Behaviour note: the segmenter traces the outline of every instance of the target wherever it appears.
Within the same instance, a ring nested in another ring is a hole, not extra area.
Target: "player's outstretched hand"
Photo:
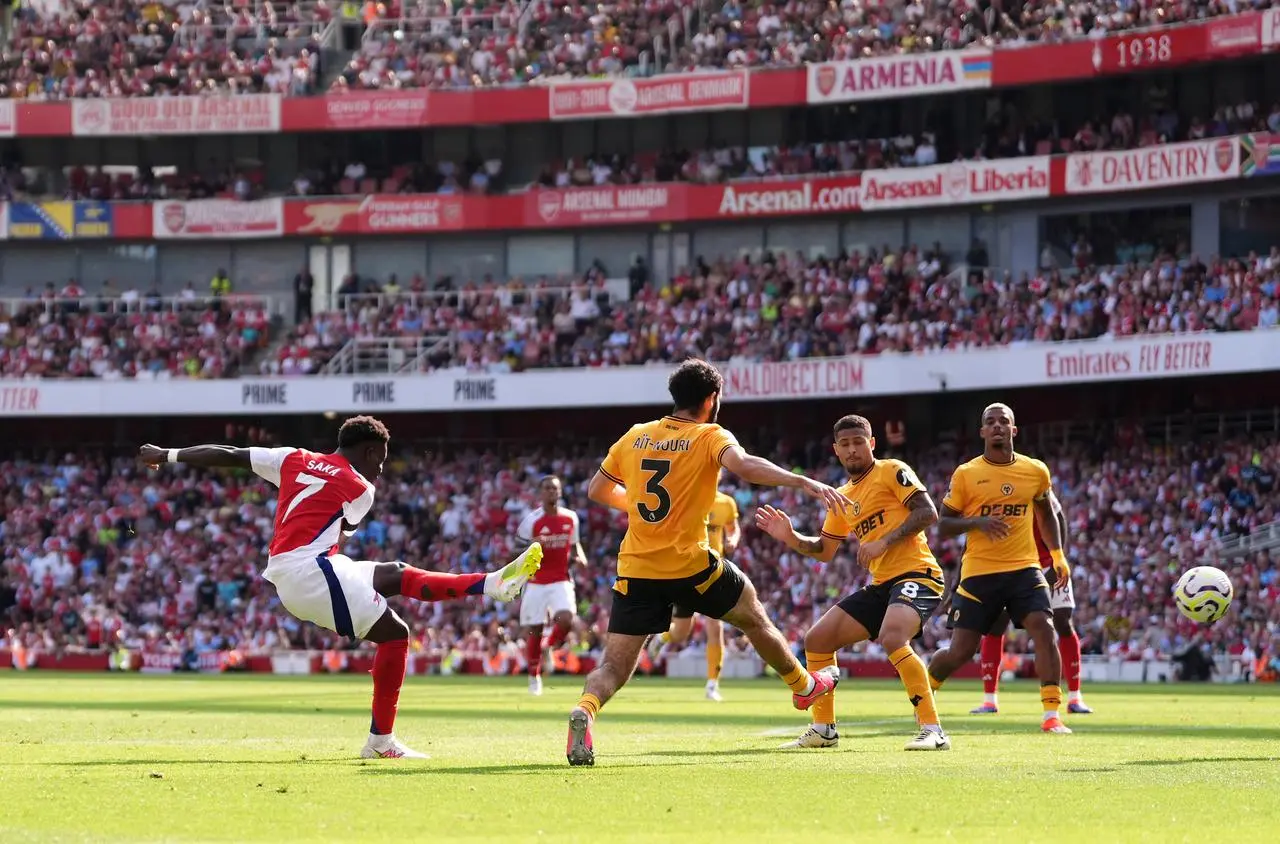
[[[802,479],[801,490],[806,494],[822,502],[827,510],[845,513],[852,507],[852,502],[837,490],[828,485],[806,477]]]
[[[1001,540],[1008,536],[1010,532],[1010,526],[1005,522],[995,518],[987,517],[979,518],[978,529],[994,540]]]
[[[756,510],[755,523],[758,528],[770,536],[784,543],[794,535],[794,529],[790,518],[783,510],[775,508],[769,505],[763,505]]]
[[[138,455],[139,462],[150,467],[157,467],[167,462],[168,451],[152,444],[145,444],[140,447]]]

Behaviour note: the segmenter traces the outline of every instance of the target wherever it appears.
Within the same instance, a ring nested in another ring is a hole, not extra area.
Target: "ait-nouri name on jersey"
[[[561,582],[569,579],[569,562],[572,551],[579,541],[579,520],[576,512],[559,506],[554,513],[548,513],[540,506],[526,515],[517,528],[517,537],[527,543],[535,540],[541,543],[544,553],[541,567],[530,582],[540,584]]]
[[[269,558],[310,559],[336,552],[344,522],[354,527],[369,513],[374,499],[374,487],[339,454],[322,454],[294,448],[253,448],[249,450],[253,472],[279,488],[273,535],[269,548]]]

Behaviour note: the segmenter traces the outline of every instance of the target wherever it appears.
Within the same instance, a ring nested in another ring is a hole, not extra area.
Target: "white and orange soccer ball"
[[[1185,572],[1175,586],[1173,596],[1178,609],[1186,617],[1199,623],[1214,623],[1225,615],[1233,598],[1233,586],[1228,576],[1220,569],[1210,566],[1197,566]]]

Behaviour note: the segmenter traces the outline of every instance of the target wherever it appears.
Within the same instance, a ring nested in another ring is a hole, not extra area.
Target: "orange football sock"
[[[787,684],[795,694],[805,694],[811,691],[813,682],[808,671],[797,663],[796,668],[782,677],[783,682]]]
[[[707,645],[706,657],[707,659],[707,679],[710,681],[719,679],[722,670],[723,662],[723,645],[713,642]]]
[[[928,673],[924,663],[909,643],[908,644],[889,655],[889,660],[897,672],[916,711],[917,719],[921,726],[938,725],[939,721]]]
[[[834,701],[835,693],[834,691],[816,700],[811,709],[812,723],[834,725],[836,721],[834,709]],[[817,653],[806,650],[806,662],[810,672],[816,672],[823,668],[831,667],[836,665],[836,653]]]
[[[602,704],[598,697],[592,694],[584,693],[580,698],[576,707],[586,711],[594,721],[597,716],[602,706]]]
[[[1040,693],[1042,704],[1046,719],[1052,717],[1058,717],[1061,700],[1061,687],[1057,684],[1041,684]]]

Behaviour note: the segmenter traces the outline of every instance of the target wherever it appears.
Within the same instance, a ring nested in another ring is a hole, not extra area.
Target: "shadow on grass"
[[[705,766],[710,758],[719,766],[746,765],[757,765],[756,756],[774,753],[778,751],[756,748],[740,748],[721,751],[661,751],[611,754],[602,758],[598,769],[604,771],[643,768],[670,768],[692,766]],[[571,767],[565,762],[551,763],[533,763],[480,765],[403,767],[381,766],[365,768],[362,773],[375,776],[403,776],[428,774],[451,775],[479,775],[483,776],[540,773],[566,773]],[[642,759],[657,759],[666,761],[643,762]]]

